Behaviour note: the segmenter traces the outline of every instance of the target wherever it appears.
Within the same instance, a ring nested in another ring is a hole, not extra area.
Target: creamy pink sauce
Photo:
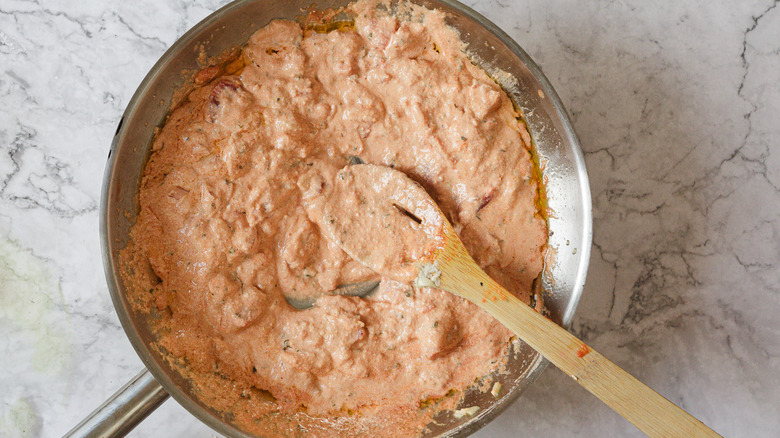
[[[140,191],[141,211],[123,258],[132,301],[137,310],[161,314],[159,346],[212,407],[231,411],[238,425],[273,436],[306,431],[315,436],[350,436],[372,431],[378,437],[417,434],[431,416],[413,416],[421,403],[464,389],[498,367],[507,354],[511,333],[473,304],[445,292],[390,279],[382,264],[400,260],[408,265],[417,255],[406,251],[386,252],[368,269],[341,250],[335,231],[327,226],[328,208],[363,209],[356,198],[322,201],[350,155],[402,171],[424,187],[452,223],[475,260],[502,285],[528,302],[532,283],[542,269],[547,228],[535,202],[538,188],[530,153],[529,136],[506,94],[480,69],[469,62],[454,31],[444,24],[444,14],[411,6],[402,21],[364,1],[350,7],[356,16],[354,30],[337,30],[326,33],[305,32],[294,22],[274,21],[253,35],[242,51],[249,63],[238,75],[219,74],[217,68],[205,72],[205,85],[196,87],[170,117],[155,140]],[[289,306],[283,297],[313,297],[340,285],[380,277],[380,290],[367,298],[322,296],[311,309],[300,311]],[[409,218],[399,213],[382,221],[365,220],[348,229],[364,240],[366,250],[386,248],[387,239],[407,238],[385,234],[379,227],[411,227]]]
[[[385,166],[368,164],[346,166],[338,172],[332,182],[318,181],[304,191],[303,203],[310,220],[316,224],[327,239],[335,243],[354,260],[358,261],[385,278],[407,284],[411,283],[418,275],[420,263],[431,260],[435,251],[444,245],[443,233],[444,219],[438,207],[421,186],[407,177],[404,173]]]

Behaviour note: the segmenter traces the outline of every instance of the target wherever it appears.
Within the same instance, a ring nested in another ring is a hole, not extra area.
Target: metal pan
[[[119,275],[118,254],[127,243],[129,232],[138,211],[137,191],[156,128],[163,124],[175,94],[184,84],[183,70],[197,70],[199,50],[211,57],[244,44],[252,33],[275,18],[294,18],[311,4],[311,0],[238,0],[213,13],[180,38],[152,68],[130,101],[117,129],[108,157],[103,186],[100,229],[104,264],[109,290],[119,318],[129,339],[147,368],[66,436],[123,436],[170,395],[194,415],[220,433],[232,437],[250,437],[229,421],[229,416],[204,405],[193,395],[190,385],[149,345],[155,341],[147,315],[134,313],[126,298],[124,285]],[[451,0],[413,0],[418,4],[443,10],[450,15],[449,23],[459,30],[476,62],[494,75],[524,114],[542,165],[549,207],[552,213],[549,219],[551,258],[542,282],[545,303],[553,320],[566,327],[571,322],[584,285],[591,244],[591,201],[585,165],[578,141],[562,103],[540,69],[522,49],[495,25],[468,7]],[[516,399],[544,368],[547,362],[529,347],[523,346],[509,364],[509,374],[497,377],[506,390],[500,400],[474,390],[466,395],[466,403],[483,407],[477,416],[457,420],[446,414],[437,419],[442,425],[432,426],[427,436],[465,436],[485,425]],[[348,0],[324,0],[317,3],[318,8],[337,8],[347,4]]]

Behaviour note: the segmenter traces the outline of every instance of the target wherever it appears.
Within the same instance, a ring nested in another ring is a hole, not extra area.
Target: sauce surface
[[[332,183],[322,183],[313,195],[302,199],[309,218],[319,227],[325,238],[336,243],[348,256],[388,279],[403,283],[410,283],[418,276],[420,263],[431,257],[435,251],[444,246],[443,231],[444,221],[436,204],[420,185],[411,180],[402,172],[381,165],[359,164],[345,167],[338,172]]]
[[[362,208],[354,197],[324,206],[323,198],[351,156],[402,171],[425,188],[451,222],[475,260],[497,281],[528,303],[533,281],[542,270],[547,228],[536,207],[537,185],[530,153],[530,139],[509,98],[487,74],[469,61],[455,32],[444,23],[444,14],[409,5],[404,14],[391,14],[374,2],[361,1],[349,8],[355,15],[355,28],[316,33],[290,21],[274,21],[254,34],[242,51],[248,65],[238,74],[226,74],[224,69],[205,70],[195,77],[201,82],[174,111],[156,139],[140,188],[140,213],[123,256],[131,302],[138,311],[159,313],[159,347],[190,381],[205,403],[228,412],[240,426],[271,436],[299,433],[301,427],[314,436],[350,436],[372,431],[373,436],[416,435],[431,417],[414,414],[424,402],[464,389],[499,366],[507,355],[511,333],[473,304],[435,288],[418,288],[383,275],[382,260],[368,269],[343,252],[327,222],[327,208]],[[366,298],[323,296],[311,309],[300,311],[289,306],[283,296],[307,298],[343,284],[381,278],[380,290]],[[355,226],[368,248],[392,238],[370,221]],[[413,227],[410,217],[397,213],[390,227]],[[414,255],[386,252],[388,260]]]

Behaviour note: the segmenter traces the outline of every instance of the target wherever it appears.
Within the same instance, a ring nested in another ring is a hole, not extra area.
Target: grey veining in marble
[[[572,329],[588,343],[726,436],[773,437],[780,433],[780,261],[780,8],[777,1],[753,0],[739,2],[613,1],[472,1],[468,4],[494,21],[520,43],[543,68],[570,111],[586,155],[594,201],[594,248],[587,287]],[[59,437],[142,367],[119,325],[106,290],[99,253],[97,208],[106,153],[121,112],[148,69],[183,32],[225,2],[218,0],[121,1],[117,0],[44,1],[0,0],[0,370],[0,437]],[[639,432],[555,369],[548,369],[514,406],[476,435],[482,437],[565,437],[640,436]],[[131,434],[137,437],[166,436],[210,437],[215,434],[170,400]]]

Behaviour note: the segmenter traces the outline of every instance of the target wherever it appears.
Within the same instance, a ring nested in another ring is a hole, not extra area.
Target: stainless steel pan
[[[252,33],[275,18],[295,18],[312,0],[238,0],[213,13],[180,38],[154,66],[136,91],[119,123],[108,157],[102,196],[100,229],[104,264],[109,290],[119,318],[130,340],[146,367],[143,371],[88,418],[69,432],[68,436],[122,436],[171,395],[195,416],[222,434],[233,437],[249,437],[230,422],[229,417],[204,405],[192,394],[190,386],[150,345],[155,340],[146,315],[134,313],[126,299],[124,285],[119,275],[118,253],[125,246],[138,209],[137,200],[138,184],[150,150],[155,128],[163,124],[177,90],[185,83],[181,71],[199,69],[198,56],[201,46],[208,58],[244,44]],[[541,70],[522,49],[494,24],[464,5],[452,0],[413,0],[420,4],[445,10],[451,17],[449,23],[460,31],[476,62],[494,74],[524,113],[542,164],[549,206],[552,212],[549,218],[551,262],[543,277],[544,300],[553,320],[565,326],[571,322],[584,285],[591,244],[591,203],[586,170],[578,141],[562,103]],[[506,390],[500,400],[474,390],[466,395],[468,405],[478,404],[483,408],[476,417],[457,420],[445,415],[438,419],[442,424],[431,428],[429,436],[464,436],[478,429],[497,416],[536,378],[546,365],[546,360],[524,345],[517,356],[510,361],[508,375],[497,376]],[[322,9],[344,6],[347,0],[324,0],[316,4]]]

